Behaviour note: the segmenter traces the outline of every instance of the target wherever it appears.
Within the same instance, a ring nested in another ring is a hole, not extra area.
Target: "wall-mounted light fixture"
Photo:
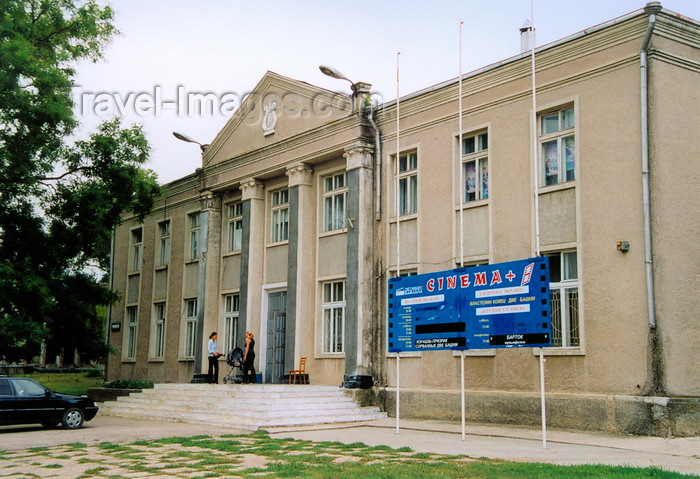
[[[620,241],[616,242],[617,250],[624,253],[628,252],[630,248],[630,244],[629,241]]]

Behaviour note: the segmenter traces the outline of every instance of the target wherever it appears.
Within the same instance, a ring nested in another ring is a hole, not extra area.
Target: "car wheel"
[[[45,428],[50,429],[52,429],[56,427],[60,421],[58,420],[50,419],[46,419],[41,421],[41,425]]]
[[[84,415],[83,411],[77,408],[72,408],[65,411],[62,418],[61,422],[65,429],[75,429],[79,428],[83,425],[84,421]]]

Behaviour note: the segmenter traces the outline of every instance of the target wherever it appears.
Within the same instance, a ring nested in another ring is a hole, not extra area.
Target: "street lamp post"
[[[197,306],[197,317],[194,342],[194,362],[192,383],[204,383],[208,382],[208,375],[202,372],[202,349],[204,333],[205,286],[206,276],[208,236],[209,217],[208,198],[202,195],[202,209],[200,213],[200,226],[198,242],[199,248],[198,254],[199,259]],[[185,135],[173,131],[173,136],[182,141],[199,145],[203,155],[209,145],[202,144]]]
[[[342,388],[367,388],[373,384],[368,356],[376,346],[371,343],[363,344],[361,338],[367,338],[370,333],[372,313],[366,302],[360,299],[372,296],[372,281],[367,269],[357,266],[362,262],[361,258],[371,255],[374,230],[372,218],[372,200],[366,193],[371,192],[373,174],[376,181],[375,190],[377,207],[381,206],[380,190],[380,174],[381,170],[380,155],[380,132],[373,118],[373,109],[370,105],[370,84],[362,82],[354,82],[334,68],[327,66],[319,66],[320,71],[329,77],[347,81],[351,84],[352,94],[352,113],[367,121],[375,131],[375,147],[373,152],[374,160],[372,168],[361,167],[372,153],[363,140],[359,138],[358,145],[346,151],[344,156],[348,159],[347,168],[347,188],[346,213],[355,215],[355,227],[351,222],[347,237],[347,269],[346,286],[349,291],[353,289],[352,298],[346,306],[345,331],[345,372]],[[370,237],[366,242],[361,237]]]

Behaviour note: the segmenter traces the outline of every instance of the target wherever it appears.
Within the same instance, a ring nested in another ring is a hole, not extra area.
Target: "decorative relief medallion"
[[[276,114],[276,101],[270,100],[267,106],[264,107],[264,111],[265,113],[262,121],[262,125],[264,136],[267,136],[275,133],[274,128],[275,128],[277,119]]]

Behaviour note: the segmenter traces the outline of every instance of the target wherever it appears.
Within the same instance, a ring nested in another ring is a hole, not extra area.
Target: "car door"
[[[12,392],[10,388],[9,380],[6,378],[0,378],[0,424],[6,423],[10,421],[11,414],[14,409],[14,398]]]
[[[50,400],[47,396],[47,389],[35,381],[27,378],[10,378],[10,382],[14,393],[14,403],[13,422],[22,423],[37,423],[54,414],[54,405],[50,404]]]

